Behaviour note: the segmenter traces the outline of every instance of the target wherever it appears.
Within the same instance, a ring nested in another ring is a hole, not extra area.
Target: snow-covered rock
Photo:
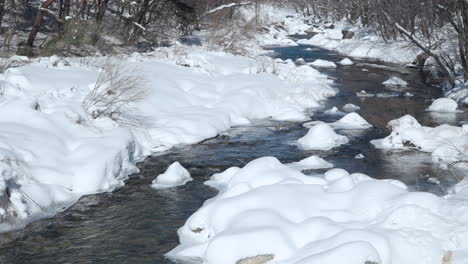
[[[305,170],[320,169],[333,168],[333,164],[332,164],[317,156],[312,156],[307,158],[300,161],[287,164],[286,165],[290,167],[301,171]]]
[[[335,68],[337,67],[335,63],[333,62],[320,59],[318,59],[313,62],[308,64],[315,67],[324,68]]]
[[[370,124],[363,118],[358,114],[354,112],[351,113],[349,113],[337,121],[333,123],[329,124],[334,128],[339,129],[365,129],[370,128],[373,126]]]
[[[465,225],[467,196],[456,195],[445,197],[438,197],[432,194],[419,192],[409,192],[406,185],[396,180],[377,180],[360,173],[351,174],[341,169],[332,169],[321,175],[307,176],[282,164],[275,158],[267,157],[252,161],[243,168],[231,168],[209,181],[211,186],[216,186],[221,193],[209,200],[191,216],[178,232],[181,244],[166,255],[171,258],[182,261],[195,259],[208,264],[235,264],[242,260],[254,259],[258,256],[266,256],[275,263],[290,264],[318,263],[323,264],[347,263],[352,264],[377,263],[385,264],[398,263],[416,263],[439,264],[449,248],[453,254],[454,263],[464,263],[463,256],[467,254],[466,244],[468,237]]]
[[[190,174],[179,162],[175,162],[170,165],[164,173],[159,175],[157,178],[152,181],[151,187],[157,189],[161,189],[170,188],[178,186],[185,185],[187,182],[192,181]]]
[[[339,111],[337,107],[332,107],[332,108],[325,110],[324,113],[330,115],[344,115],[347,114],[341,111]]]
[[[383,82],[383,85],[388,86],[400,86],[404,87],[407,86],[407,82],[400,78],[395,76],[394,76],[387,80],[388,81]]]
[[[330,125],[322,123],[323,124],[318,124],[310,128],[307,134],[303,137],[298,140],[298,143],[300,147],[306,150],[322,150],[326,151],[341,145],[347,143],[348,141],[347,137],[340,135],[336,134]]]
[[[343,110],[347,112],[352,112],[360,110],[360,107],[353,104],[347,104],[343,106]]]
[[[409,115],[406,115],[402,117],[394,120],[389,121],[388,125],[387,123],[387,128],[388,128],[393,131],[406,129],[409,128],[420,128],[421,126],[419,123],[413,116]]]
[[[356,157],[353,158],[358,159],[363,159],[366,157],[361,153],[360,153],[354,156]]]
[[[363,90],[359,91],[361,92],[356,93],[356,96],[359,97],[375,97],[375,94],[369,93],[367,91]]]
[[[458,127],[447,125],[443,125],[436,127],[429,127],[421,126],[413,117],[406,115],[405,117],[390,121],[388,125],[392,130],[391,134],[387,138],[370,141],[375,147],[383,149],[412,149],[432,153],[432,159],[435,163],[439,163],[442,167],[446,167],[452,164],[462,169],[468,169],[468,164],[460,161],[464,161],[468,155],[468,132],[462,127]]]
[[[428,107],[427,111],[438,112],[462,112],[459,110],[457,110],[458,106],[457,102],[452,99],[448,98],[439,98],[432,102],[432,104]]]
[[[342,59],[339,63],[338,61],[338,64],[345,66],[353,65],[354,64],[352,60],[348,58],[346,58]]]

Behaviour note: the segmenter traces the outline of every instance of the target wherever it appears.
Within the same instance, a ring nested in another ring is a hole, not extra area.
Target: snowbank
[[[330,125],[323,123],[318,124],[311,127],[306,135],[298,140],[298,145],[302,148],[306,150],[322,150],[326,151],[339,146],[348,142],[347,137],[340,135],[336,134]]]
[[[183,185],[192,180],[192,179],[188,171],[178,162],[174,162],[174,163],[170,165],[166,171],[162,175],[161,173],[158,177],[152,181],[151,187],[158,189],[162,189],[174,187]]]
[[[0,193],[4,202],[0,211],[1,231],[23,225],[29,221],[55,213],[60,208],[64,208],[75,202],[83,195],[112,190],[123,185],[129,174],[137,171],[134,163],[152,152],[167,150],[176,145],[197,143],[235,125],[247,125],[254,119],[271,118],[281,120],[306,120],[305,109],[319,106],[318,102],[335,93],[330,80],[309,66],[298,67],[292,62],[276,61],[270,58],[259,57],[255,59],[218,52],[208,52],[202,48],[177,46],[170,48],[162,48],[148,54],[137,54],[113,58],[116,64],[121,64],[130,69],[137,69],[146,91],[144,100],[130,105],[133,112],[128,114],[137,118],[127,123],[119,123],[108,117],[94,119],[83,109],[82,102],[94,86],[100,73],[99,65],[104,65],[106,58],[90,58],[60,59],[58,64],[56,57],[35,59],[29,64],[8,70],[0,76]]]
[[[457,102],[452,99],[448,98],[440,98],[438,99],[437,99],[431,104],[427,110],[427,111],[438,112],[446,112],[450,113],[457,112],[463,112],[459,110],[457,110],[458,106]]]
[[[367,28],[356,25],[351,25],[344,20],[333,23],[335,27],[333,29],[325,28],[325,25],[318,25],[317,34],[310,39],[302,40],[297,41],[299,44],[319,46],[328,49],[337,51],[348,56],[356,57],[377,59],[382,61],[395,63],[406,64],[413,62],[414,60],[421,51],[416,47],[409,45],[407,40],[400,40],[387,43],[379,36],[375,32],[372,28]],[[342,29],[343,31],[345,29],[355,32],[353,39],[343,39]]]
[[[449,166],[456,166],[464,169],[468,169],[468,165],[465,158],[468,157],[468,126],[458,127],[447,125],[442,125],[434,128],[422,126],[410,115],[403,116],[405,117],[390,121],[388,125],[392,130],[391,134],[387,138],[370,141],[375,147],[383,149],[412,149],[432,153],[432,160],[445,168]]]
[[[276,158],[266,157],[251,162],[243,168],[232,168],[214,176],[206,184],[216,187],[221,193],[209,200],[187,220],[184,226],[179,229],[180,245],[166,255],[171,258],[183,261],[197,260],[207,264],[234,264],[261,256],[279,264],[293,264],[316,263],[325,264],[348,263],[352,264],[375,263],[387,264],[402,263],[440,264],[444,255],[452,254],[451,263],[466,263],[468,235],[465,227],[468,216],[465,209],[468,201],[465,196],[451,196],[443,198],[427,193],[409,192],[404,184],[395,180],[376,180],[359,173],[351,174],[341,169],[332,169],[322,175],[307,176],[282,164]]]

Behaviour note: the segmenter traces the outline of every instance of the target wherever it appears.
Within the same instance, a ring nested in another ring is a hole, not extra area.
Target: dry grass
[[[142,76],[136,72],[136,69],[132,69],[123,66],[113,61],[109,60],[104,63],[100,74],[92,90],[85,98],[82,103],[83,108],[93,119],[97,119],[107,117],[113,120],[119,124],[132,127],[136,126],[140,126],[144,124],[144,117],[138,115],[134,107],[136,103],[144,99],[147,92],[146,84]]]

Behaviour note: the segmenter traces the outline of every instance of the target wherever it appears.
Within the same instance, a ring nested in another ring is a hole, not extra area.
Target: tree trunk
[[[1,31],[1,27],[3,19],[5,7],[5,4],[6,0],[0,0],[0,29]]]
[[[101,0],[99,3],[98,12],[97,10],[96,17],[96,21],[99,23],[101,23],[105,14],[105,12],[107,8],[108,2],[110,0]]]
[[[43,10],[41,9],[45,9],[48,8],[51,4],[55,2],[55,0],[48,0],[44,2],[43,2],[39,9],[35,19],[35,21],[27,41],[26,45],[30,47],[33,47],[34,41],[40,28],[42,24],[43,18]]]
[[[71,1],[69,0],[64,0],[64,4],[63,11],[64,18],[67,18],[65,17],[70,16],[70,11]]]
[[[464,72],[464,77],[466,81],[468,78],[468,4],[467,2],[462,0],[461,3],[461,15],[462,19],[461,32],[458,32],[459,36],[459,47],[460,57],[462,65]]]

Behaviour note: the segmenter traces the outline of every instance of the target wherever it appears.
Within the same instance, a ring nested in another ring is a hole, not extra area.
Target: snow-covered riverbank
[[[265,157],[251,162],[242,168],[234,167],[214,176],[205,183],[219,190],[220,194],[206,202],[197,212],[193,214],[179,231],[181,245],[169,253],[169,257],[185,261],[198,260],[208,264],[215,263],[269,263],[294,264],[317,263],[325,264],[346,263],[352,264],[375,263],[385,264],[398,263],[420,263],[429,264],[452,263],[466,263],[468,234],[465,227],[467,217],[466,208],[468,204],[466,195],[462,192],[444,197],[422,192],[409,192],[404,184],[396,180],[375,180],[366,175],[358,173],[351,174],[341,169],[331,169],[324,173],[307,176],[294,168],[282,164],[274,157]]]
[[[269,58],[250,58],[218,52],[208,52],[202,48],[176,46],[172,48],[163,48],[149,54],[135,54],[112,59],[114,63],[136,71],[142,79],[141,85],[145,85],[145,99],[129,106],[134,109],[132,114],[139,117],[138,125],[120,125],[108,117],[93,119],[83,110],[82,101],[93,88],[100,73],[99,66],[103,65],[104,58],[59,60],[55,57],[36,59],[21,67],[8,69],[1,75],[0,118],[0,181],[2,230],[19,227],[32,220],[52,214],[65,208],[83,195],[113,190],[122,185],[130,173],[136,172],[135,162],[152,152],[166,150],[176,145],[197,143],[235,125],[247,125],[253,119],[270,118],[281,120],[306,120],[305,109],[318,106],[318,102],[335,93],[329,85],[331,81],[317,71],[307,66],[296,67],[291,61],[275,61]]]

